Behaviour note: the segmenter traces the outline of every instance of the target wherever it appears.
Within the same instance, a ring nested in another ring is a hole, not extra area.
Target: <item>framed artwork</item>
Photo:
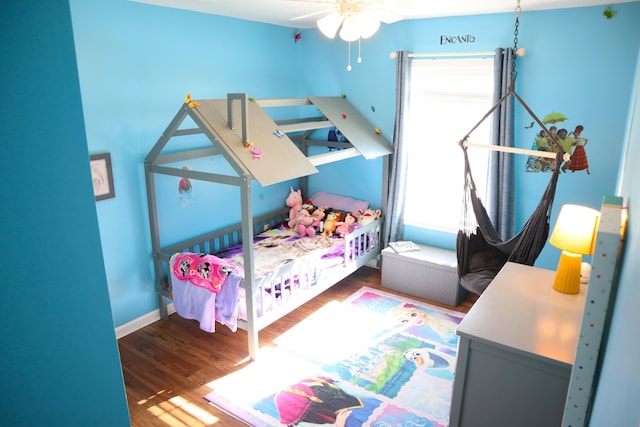
[[[90,163],[91,177],[96,202],[97,201],[115,197],[115,194],[110,153],[98,154],[90,155]]]

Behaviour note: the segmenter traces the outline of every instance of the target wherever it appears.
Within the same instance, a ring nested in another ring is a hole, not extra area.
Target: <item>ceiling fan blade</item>
[[[299,16],[291,18],[289,19],[292,21],[305,19],[319,15],[326,14],[330,13],[335,11],[335,8],[331,7],[333,8],[326,8],[324,9]]]
[[[371,11],[377,19],[386,24],[391,24],[399,21],[404,19],[404,17],[395,13],[382,8],[372,8]]]

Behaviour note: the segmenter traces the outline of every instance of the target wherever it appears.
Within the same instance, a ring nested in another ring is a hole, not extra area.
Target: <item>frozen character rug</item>
[[[374,289],[364,287],[342,302],[332,302],[314,313],[279,337],[272,347],[261,347],[257,360],[240,370],[206,385],[213,390],[204,397],[212,404],[252,426],[403,426],[444,427],[448,425],[458,340],[455,330],[465,314]]]

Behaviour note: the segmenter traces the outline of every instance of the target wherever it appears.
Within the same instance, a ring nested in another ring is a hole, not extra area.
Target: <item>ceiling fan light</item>
[[[354,20],[349,19],[345,19],[339,33],[341,39],[348,42],[357,41],[360,37],[360,33],[359,29]]]
[[[354,22],[358,30],[359,34],[361,38],[366,39],[372,36],[377,32],[381,25],[380,20],[376,19],[377,18],[370,13],[364,12],[355,17]]]
[[[322,34],[331,39],[335,38],[337,32],[339,28],[343,21],[343,17],[337,12],[332,12],[332,13],[322,18],[317,21],[317,25]]]

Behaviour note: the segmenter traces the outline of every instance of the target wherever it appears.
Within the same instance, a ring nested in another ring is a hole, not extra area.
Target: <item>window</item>
[[[493,58],[466,58],[460,59],[414,60],[411,65],[410,100],[408,116],[406,140],[409,156],[404,221],[406,225],[456,233],[459,227],[464,183],[464,160],[458,141],[477,124],[492,106],[493,82]],[[486,185],[488,150],[471,148],[468,152],[474,180],[482,198]],[[469,142],[489,144],[490,120],[486,120],[470,135]]]

